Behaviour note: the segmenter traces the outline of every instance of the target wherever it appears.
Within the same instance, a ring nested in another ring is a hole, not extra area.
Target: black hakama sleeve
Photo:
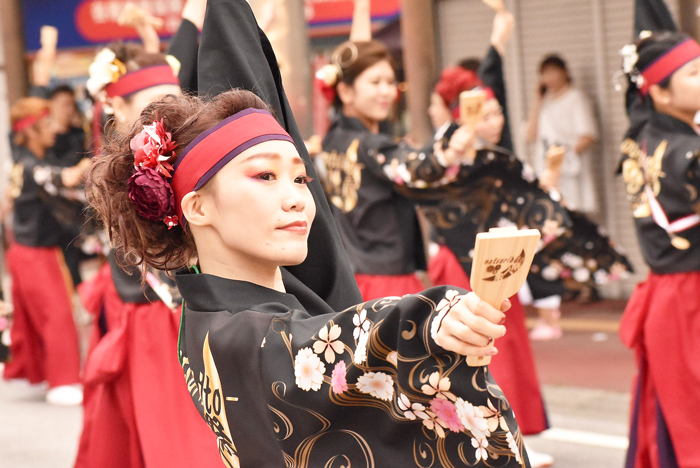
[[[178,75],[178,79],[181,87],[184,92],[197,92],[197,60],[199,44],[199,32],[196,26],[189,20],[183,18],[178,29],[171,39],[166,53],[176,58],[180,64],[180,69]]]
[[[336,309],[342,309],[361,300],[359,293],[336,227],[313,165],[293,116],[282,85],[280,71],[272,48],[264,33],[260,30],[250,7],[245,0],[209,0],[200,45],[198,60],[198,86],[200,96],[212,96],[233,88],[243,88],[254,92],[273,108],[278,119],[294,140],[300,155],[305,161],[307,171],[313,180],[309,185],[317,207],[316,217],[309,238],[309,253],[305,262],[298,266],[286,268],[300,281],[299,286],[309,288]],[[296,290],[295,294],[307,294]]]
[[[356,152],[358,161],[377,177],[386,179],[390,182],[403,186],[418,188],[424,188],[438,183],[445,178],[447,166],[440,158],[441,147],[437,147],[437,152],[430,146],[420,149],[415,148],[403,141],[397,143],[389,136],[381,133],[373,134],[368,133],[362,138],[357,140],[357,146],[351,145],[347,152]]]
[[[663,0],[635,0],[634,13],[634,35],[633,40],[636,40],[643,31],[659,32],[664,31],[669,31],[676,32],[678,29],[667,6]],[[646,99],[642,99],[638,89],[634,84],[629,84],[626,93],[626,108],[630,121],[630,129],[627,133],[626,137],[633,137],[649,119],[654,111],[650,98]]]
[[[498,146],[514,152],[514,147],[510,127],[509,114],[507,104],[507,98],[502,57],[495,48],[491,46],[479,69],[479,75],[484,85],[492,89],[502,109],[504,117],[504,124],[501,139]]]

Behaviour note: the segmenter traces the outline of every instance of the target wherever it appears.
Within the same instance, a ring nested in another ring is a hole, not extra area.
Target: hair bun
[[[466,70],[457,66],[445,68],[441,74],[440,79],[435,88],[435,92],[439,94],[447,106],[451,108],[456,104],[460,93],[484,85],[476,73],[470,70]]]

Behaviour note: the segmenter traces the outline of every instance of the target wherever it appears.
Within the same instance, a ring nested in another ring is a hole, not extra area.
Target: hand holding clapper
[[[519,230],[514,227],[507,228],[491,228],[488,233],[481,233],[477,235],[470,279],[472,290],[479,298],[499,310],[502,302],[517,293],[527,278],[540,237],[539,231],[535,229]],[[472,367],[488,365],[491,360],[490,356],[479,357],[470,355],[467,359],[467,364]]]

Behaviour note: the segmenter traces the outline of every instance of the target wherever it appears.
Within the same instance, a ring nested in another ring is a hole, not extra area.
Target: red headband
[[[12,125],[12,130],[14,133],[18,133],[34,125],[39,121],[44,118],[48,116],[49,112],[46,108],[40,114],[27,116],[15,122],[13,126]]]
[[[694,39],[688,39],[673,48],[650,64],[641,74],[645,78],[640,91],[644,96],[648,93],[651,86],[659,83],[670,77],[673,73],[690,61],[700,56],[700,46]]]
[[[105,89],[107,96],[111,98],[117,96],[124,97],[142,90],[153,87],[166,84],[179,85],[178,79],[169,65],[158,65],[156,66],[148,67],[127,73],[120,78],[114,83],[107,85]]]
[[[278,140],[288,141],[294,144],[293,140],[270,113],[264,110],[250,108],[235,114],[229,117],[200,135],[184,149],[173,166],[173,176],[170,182],[175,198],[175,210],[178,217],[184,224],[181,205],[182,200],[186,194],[199,189],[230,161],[244,151],[265,141]]]

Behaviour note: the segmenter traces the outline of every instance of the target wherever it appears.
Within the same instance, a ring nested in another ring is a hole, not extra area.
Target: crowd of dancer
[[[588,99],[573,86],[565,61],[556,54],[544,57],[526,134],[537,147],[534,170],[515,154],[502,64],[515,19],[502,7],[495,13],[490,45],[483,58],[468,58],[441,71],[427,110],[436,133],[423,147],[395,136],[389,124],[399,95],[393,56],[382,43],[371,39],[370,0],[356,0],[350,39],[336,47],[315,81],[331,104],[332,121],[320,148],[308,149],[294,121],[273,49],[245,0],[186,0],[181,25],[164,52],[147,12],[131,8],[127,22],[138,30],[143,44],[113,43],[96,52],[86,85],[93,105],[85,122],[70,86],[49,87],[57,46],[48,33],[34,62],[31,93],[11,107],[13,169],[2,212],[13,214],[5,232],[12,306],[2,310],[4,378],[45,393],[49,405],[83,405],[85,414],[75,467],[280,466],[551,466],[553,457],[528,449],[522,436],[542,433],[549,425],[529,340],[561,338],[558,317],[562,299],[593,296],[596,287],[630,273],[633,267],[589,216],[596,209],[590,156],[598,135]],[[650,276],[633,294],[623,318],[620,336],[636,352],[639,365],[627,467],[700,467],[694,442],[699,430],[688,415],[698,399],[700,371],[692,357],[697,346],[696,251],[700,246],[698,203],[700,138],[693,118],[700,108],[700,44],[676,31],[670,15],[655,23],[636,15],[636,41],[623,49],[631,126],[623,141],[620,165]],[[477,233],[508,226],[541,231],[542,238],[525,287],[497,309],[468,292]],[[74,296],[90,314],[92,331],[82,360]],[[460,98],[467,91],[484,99],[476,122],[460,114]],[[80,265],[88,258],[98,259],[99,270],[83,281]],[[469,367],[464,356],[494,356],[489,367]],[[537,308],[538,324],[528,334],[524,304]],[[674,390],[690,387],[689,397],[676,398]]]

